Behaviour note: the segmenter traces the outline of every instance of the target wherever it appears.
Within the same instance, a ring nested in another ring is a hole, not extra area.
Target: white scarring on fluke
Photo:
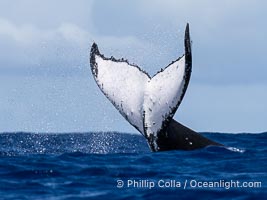
[[[186,62],[186,54],[170,64],[164,69],[157,73],[152,77],[135,65],[129,64],[125,59],[118,60],[112,57],[111,58],[107,58],[99,52],[97,45],[94,43],[91,50],[90,61],[92,72],[96,82],[100,89],[131,125],[132,125],[150,141],[153,142],[154,147],[157,151],[158,147],[156,142],[157,138],[157,134],[168,126],[168,122],[170,121],[181,102],[185,93],[190,78],[191,70],[191,52],[189,32],[189,27],[187,24],[186,32],[186,36],[188,44],[188,49],[185,43],[185,51],[190,51],[190,64]]]

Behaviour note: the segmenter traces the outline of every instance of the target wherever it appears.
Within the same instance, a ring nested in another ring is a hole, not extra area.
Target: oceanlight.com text
[[[126,180],[117,180],[117,188],[140,188],[144,189],[163,188],[176,188],[187,189],[216,188],[220,188],[228,190],[234,188],[261,188],[262,184],[261,181],[252,181],[226,180],[207,181],[195,180],[195,179],[179,181],[181,180],[166,180],[162,179],[158,180],[151,180],[133,179],[130,179]]]

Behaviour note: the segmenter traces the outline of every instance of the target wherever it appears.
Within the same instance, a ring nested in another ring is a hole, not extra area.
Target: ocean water
[[[87,133],[53,134],[17,133],[0,133],[0,199],[51,199],[60,200],[67,199],[71,200],[76,199],[207,199],[267,199],[267,194],[267,144],[267,133],[257,134],[238,134],[202,133],[208,137],[233,148],[212,147],[191,151],[174,151],[151,153],[144,138],[140,135],[110,132],[111,133]]]

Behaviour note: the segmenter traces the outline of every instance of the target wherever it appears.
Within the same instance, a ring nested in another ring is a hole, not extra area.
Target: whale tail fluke
[[[189,24],[187,24],[185,32],[184,44],[185,54],[172,62],[162,70],[158,72],[152,77],[136,65],[131,64],[126,60],[122,59],[108,58],[101,54],[96,44],[92,44],[90,59],[91,70],[95,80],[100,89],[127,121],[137,129],[147,140],[152,151],[168,150],[173,149],[182,149],[186,150],[203,147],[203,145],[209,145],[216,144],[172,119],[184,96],[188,86],[191,74],[192,66],[192,60],[191,43],[189,31]]]

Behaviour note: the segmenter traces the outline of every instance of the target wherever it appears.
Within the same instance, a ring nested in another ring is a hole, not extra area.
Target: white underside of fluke
[[[174,110],[179,102],[182,98],[184,85],[185,85],[185,58],[184,56],[171,64],[166,68],[151,78],[146,73],[142,71],[136,66],[131,65],[124,61],[112,59],[108,59],[99,53],[94,55],[94,66],[91,67],[96,81],[99,87],[105,95],[126,119],[131,124],[137,128],[144,136],[148,137],[152,134],[156,137],[158,132],[161,130],[163,125],[166,120],[174,115]]]
[[[146,134],[148,135],[156,133],[162,128],[163,124],[167,118],[173,117],[174,114],[173,109],[175,109],[178,103],[182,98],[185,81],[184,79],[185,75],[185,57],[183,56],[182,58],[168,66],[165,70],[157,74],[145,84],[145,95],[143,100],[143,104],[142,108],[144,112],[144,125],[146,129]]]
[[[95,62],[97,66],[97,78],[95,75],[95,79],[98,85],[107,98],[108,98],[124,117],[133,125],[143,134],[144,134],[142,115],[143,111],[144,96],[145,90],[145,86],[149,80],[148,76],[137,68],[132,66],[125,62],[115,62],[111,60],[104,60],[101,56],[97,55],[95,57]]]

